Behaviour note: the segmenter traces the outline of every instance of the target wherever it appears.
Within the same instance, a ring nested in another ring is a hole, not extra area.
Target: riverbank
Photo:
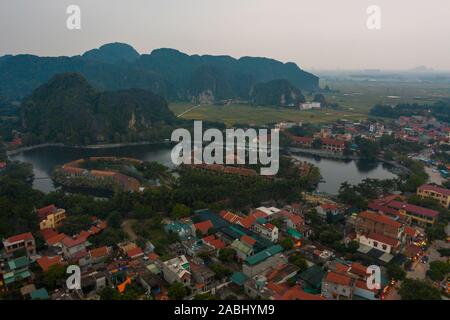
[[[150,145],[168,145],[172,143],[167,140],[164,141],[158,141],[154,142],[146,141],[141,142],[121,143],[104,144],[100,144],[81,146],[74,146],[66,145],[62,143],[48,143],[18,148],[19,149],[10,150],[6,151],[7,156],[13,156],[19,154],[23,152],[28,151],[49,147],[60,147],[78,149],[105,149],[127,147],[133,146]]]

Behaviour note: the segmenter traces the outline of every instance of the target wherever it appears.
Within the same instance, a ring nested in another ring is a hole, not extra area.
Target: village
[[[421,151],[408,150],[405,161],[398,152],[392,158],[386,148],[381,150],[373,157],[394,164],[401,174],[411,175],[412,163],[420,163],[424,170],[435,174],[411,191],[394,187],[382,188],[375,184],[369,186],[375,195],[363,194],[355,195],[350,187],[336,196],[304,191],[300,201],[280,203],[269,199],[259,206],[243,209],[189,209],[178,218],[171,215],[162,218],[154,231],[169,239],[163,251],[156,249],[150,229],[148,238],[136,237],[135,230],[126,227],[126,220],[121,223],[128,237],[111,245],[96,246],[96,239],[110,228],[108,221],[91,216],[89,227],[76,234],[66,234],[59,231],[72,213],[54,204],[34,209],[39,231],[17,234],[4,239],[0,265],[0,291],[27,299],[75,300],[80,299],[151,299],[159,300],[178,299],[194,300],[203,299],[324,300],[397,300],[413,287],[424,286],[445,299],[449,294],[448,266],[450,189],[447,182],[449,163],[435,157],[442,146],[449,143],[450,129],[434,119],[419,117],[400,117],[394,126],[375,121],[355,123],[339,122],[303,136],[297,133],[305,129],[297,124],[281,123],[277,125],[289,139],[289,152],[309,152],[331,157],[356,157],[362,154],[362,144],[392,137],[393,141],[410,142],[423,146]],[[257,173],[247,168],[195,165],[191,169],[253,178]],[[65,286],[66,267],[77,264],[82,270],[80,290],[70,290]],[[371,275],[367,267],[376,265],[381,269],[380,289],[369,288],[367,280]],[[63,170],[81,171],[69,163]],[[364,206],[356,202],[360,197],[365,200]],[[6,161],[0,167],[5,170]]]

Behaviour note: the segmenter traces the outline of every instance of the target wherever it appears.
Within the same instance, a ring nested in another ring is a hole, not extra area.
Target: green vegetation
[[[393,107],[390,105],[382,105],[378,104],[373,107],[370,112],[371,115],[379,117],[385,117],[397,119],[402,116],[411,116],[415,115],[430,116],[430,115],[436,117],[437,120],[445,122],[450,122],[450,100],[443,100],[430,105],[424,105],[415,103],[413,104],[398,104]]]
[[[323,124],[330,123],[340,119],[355,120],[355,121],[367,118],[364,114],[347,111],[329,109],[309,110],[303,111],[298,109],[266,107],[253,106],[244,104],[231,104],[222,106],[214,105],[203,105],[192,110],[184,114],[181,118],[192,120],[198,120],[218,122],[224,123],[228,126],[239,125],[259,125],[272,124],[285,121],[319,123]],[[169,104],[169,108],[177,115],[182,113],[193,107],[193,104],[179,103]]]
[[[429,269],[427,272],[427,276],[431,279],[435,281],[441,281],[445,279],[448,275],[450,272],[450,262],[438,261],[433,261],[431,262],[430,263]]]
[[[98,93],[83,77],[77,74],[62,74],[54,77],[47,83],[36,89],[31,95],[24,99],[23,104],[24,142],[26,144],[35,144],[47,142],[60,142],[72,145],[86,145],[101,142],[131,142],[153,138],[158,135],[161,140],[169,135],[163,137],[159,134],[167,133],[164,129],[165,124],[173,122],[174,118],[163,98],[145,90],[133,89]]]
[[[441,296],[440,291],[428,283],[420,280],[410,279],[405,279],[402,283],[400,288],[399,293],[403,301],[404,300],[441,300]]]
[[[175,300],[182,300],[188,293],[188,292],[185,286],[182,284],[178,282],[176,282],[171,285],[170,286],[168,290],[168,295],[170,299]]]
[[[375,104],[380,104],[385,105],[411,103],[418,103],[431,104],[437,101],[443,97],[450,97],[450,84],[443,81],[438,83],[431,81],[414,82],[398,81],[390,81],[384,80],[370,81],[339,79],[321,79],[320,84],[322,88],[327,86],[333,90],[324,90],[323,93],[326,99],[330,103],[338,103],[341,110],[350,111],[366,114],[368,114]]]
[[[251,99],[253,104],[260,106],[270,106],[289,107],[293,107],[298,108],[299,104],[305,102],[305,98],[302,94],[300,90],[292,85],[288,80],[272,80],[272,81],[261,83],[256,84],[252,93]]]

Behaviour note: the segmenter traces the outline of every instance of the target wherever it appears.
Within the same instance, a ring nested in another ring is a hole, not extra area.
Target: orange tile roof
[[[366,271],[367,271],[367,267],[359,263],[355,262],[354,261],[351,265],[351,267],[350,272],[357,275],[364,277],[368,275]]]
[[[157,253],[152,252],[147,256],[151,261],[155,261],[159,259],[159,255],[155,254]]]
[[[62,239],[61,243],[65,246],[70,248],[84,243],[85,241],[86,243],[86,238],[84,237],[80,237],[74,238],[67,236],[66,237]]]
[[[211,220],[207,220],[202,222],[194,224],[195,229],[200,231],[201,233],[206,234],[209,230],[209,229],[213,228],[213,224],[212,224]]]
[[[345,275],[339,274],[335,272],[329,272],[326,276],[325,280],[329,282],[346,286],[349,286],[351,283],[351,278]]]
[[[349,267],[345,265],[340,263],[336,263],[335,268],[337,273],[346,273],[349,269]]]
[[[94,258],[98,258],[107,256],[109,253],[109,248],[106,246],[105,246],[97,248],[93,249],[92,248],[89,252],[91,257]]]
[[[325,298],[319,295],[316,295],[308,293],[302,290],[299,285],[295,285],[284,293],[280,298],[280,300],[326,300]]]
[[[62,264],[62,258],[59,256],[50,257],[48,256],[44,256],[40,258],[36,260],[36,261],[43,271],[47,271],[51,266]]]
[[[128,251],[127,252],[128,257],[133,258],[139,257],[139,256],[143,255],[143,253],[142,249],[138,247],[135,247],[133,248]]]
[[[10,237],[5,240],[6,242],[13,243],[21,241],[24,241],[34,239],[33,235],[29,232],[25,232],[27,233],[24,233],[13,236]]]
[[[368,235],[368,238],[378,241],[382,243],[387,244],[393,247],[397,247],[399,244],[399,240],[379,234],[375,233],[372,233]]]
[[[248,244],[253,247],[256,242],[256,240],[251,237],[247,235],[243,235],[240,240],[242,242],[244,242]]]
[[[66,235],[62,233],[63,234],[57,234],[51,237],[46,240],[46,243],[51,246],[58,244],[56,243],[61,243],[63,239],[65,239],[67,237]]]
[[[368,211],[364,211],[359,214],[359,218],[360,217],[391,226],[395,228],[400,228],[402,224],[396,221],[395,221],[387,216],[379,214],[374,212]]]

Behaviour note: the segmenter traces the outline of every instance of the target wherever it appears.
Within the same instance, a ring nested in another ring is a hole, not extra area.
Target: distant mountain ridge
[[[301,90],[317,91],[319,78],[312,74],[302,70],[294,63],[283,63],[276,60],[265,58],[244,57],[237,59],[229,56],[195,55],[188,55],[177,50],[164,48],[154,50],[149,54],[140,54],[131,46],[121,43],[112,43],[104,45],[97,49],[90,50],[79,56],[67,57],[41,57],[30,55],[21,55],[0,57],[0,96],[7,100],[19,100],[47,81],[56,74],[70,72],[78,73],[85,77],[98,91],[137,88],[148,90],[161,95],[170,100],[178,100],[198,102],[210,102],[226,99],[235,99],[250,100],[255,84],[280,79],[289,81],[292,85]]]

